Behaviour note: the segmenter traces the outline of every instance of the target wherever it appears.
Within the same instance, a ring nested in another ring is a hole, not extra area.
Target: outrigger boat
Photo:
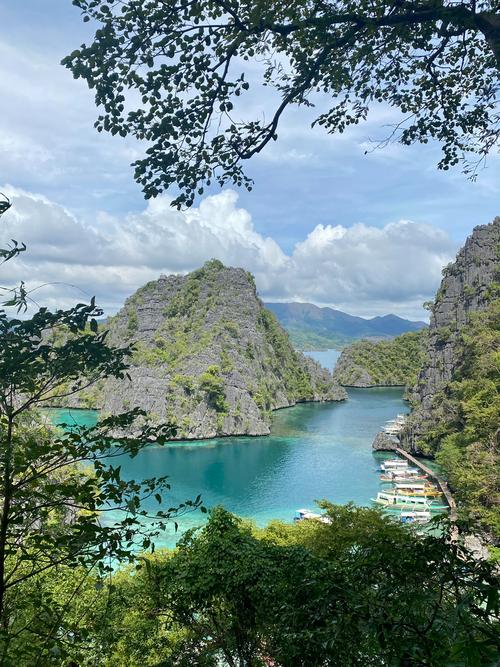
[[[402,478],[412,480],[417,480],[420,478],[426,478],[427,476],[422,474],[422,472],[420,469],[412,467],[405,468],[390,468],[384,472],[384,474],[380,477],[385,481],[395,481],[396,478]]]
[[[428,479],[428,475],[422,475],[412,474],[406,475],[405,472],[407,471],[396,471],[398,472],[382,474],[380,477],[380,481],[387,483],[389,482],[394,483],[398,483],[408,481],[424,481]]]
[[[385,474],[391,476],[399,475],[400,476],[415,476],[422,473],[420,469],[415,467],[406,466],[400,467],[391,467],[391,463],[382,462],[381,467],[382,470],[382,464],[386,470]]]
[[[435,499],[441,498],[442,494],[436,490],[412,491],[403,490],[398,490],[397,495],[405,495],[409,496],[413,498],[427,498],[437,500]]]
[[[399,414],[396,418],[391,420],[387,421],[383,429],[387,435],[392,435],[397,436],[401,431],[405,424],[406,420],[406,416]]]
[[[429,484],[421,483],[398,483],[394,485],[395,491],[398,494],[403,494],[413,496],[438,497],[443,494],[434,486]]]
[[[401,511],[399,516],[399,520],[403,523],[426,523],[430,521],[432,517],[431,512],[426,510],[416,510],[412,511]]]
[[[393,472],[397,470],[405,470],[409,467],[407,461],[399,459],[389,459],[381,462],[381,469],[386,472]]]
[[[296,516],[294,517],[294,521],[300,521],[306,519],[318,519],[322,516],[321,515],[312,511],[308,509],[298,509],[296,512]]]
[[[308,509],[298,509],[296,512],[296,516],[294,517],[294,521],[297,522],[304,520],[315,520],[319,521],[323,523],[331,523],[331,519],[327,516],[314,512]]]
[[[412,496],[395,493],[379,492],[376,498],[371,500],[375,503],[387,507],[406,510],[416,507],[421,507],[430,511],[440,511],[448,509],[445,505],[437,505],[433,500],[426,497]]]

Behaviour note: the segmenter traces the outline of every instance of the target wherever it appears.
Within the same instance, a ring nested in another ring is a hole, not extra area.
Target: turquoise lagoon
[[[382,455],[372,453],[371,446],[373,439],[385,422],[408,409],[398,388],[376,388],[372,389],[349,389],[349,400],[337,403],[304,403],[274,413],[271,435],[266,437],[232,437],[194,442],[177,442],[164,446],[149,446],[133,459],[123,458],[120,462],[124,477],[137,479],[168,475],[172,486],[171,492],[165,499],[166,506],[171,506],[201,494],[204,505],[209,508],[221,504],[231,511],[263,525],[275,518],[290,522],[298,508],[307,507],[314,508],[314,500],[325,498],[342,505],[351,501],[360,506],[367,506],[380,488],[377,466]],[[97,413],[83,410],[54,410],[51,415],[54,422],[92,423]],[[179,519],[179,532],[201,524],[205,519],[201,512],[192,512]],[[173,528],[156,541],[159,546],[173,546],[177,538]],[[159,504],[151,502],[150,509],[156,510]]]

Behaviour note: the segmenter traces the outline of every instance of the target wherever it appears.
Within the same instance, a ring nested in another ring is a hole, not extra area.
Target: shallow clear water
[[[275,412],[271,437],[235,437],[194,442],[173,443],[164,447],[148,446],[134,459],[124,458],[121,462],[124,477],[137,479],[168,474],[173,488],[167,502],[169,506],[195,497],[200,493],[207,508],[221,504],[234,513],[253,519],[261,526],[274,517],[290,522],[297,508],[314,506],[315,499],[326,498],[337,503],[353,502],[358,505],[368,505],[379,489],[380,483],[376,468],[381,455],[375,455],[370,448],[373,438],[387,420],[408,409],[402,398],[402,390],[397,388],[376,388],[372,389],[349,389],[349,400],[341,403],[308,403]],[[52,419],[56,422],[65,421],[92,422],[96,413],[81,410],[53,411]],[[181,530],[199,524],[204,518],[200,513],[192,513],[179,520]],[[174,534],[167,534],[159,544],[172,545],[175,541]],[[151,509],[157,509],[157,503],[151,503]]]

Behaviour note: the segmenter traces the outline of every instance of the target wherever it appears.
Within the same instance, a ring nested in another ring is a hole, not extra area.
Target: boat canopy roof
[[[424,482],[417,482],[409,480],[404,482],[399,482],[395,484],[396,488],[410,489],[413,488],[421,488],[423,489],[429,486]]]

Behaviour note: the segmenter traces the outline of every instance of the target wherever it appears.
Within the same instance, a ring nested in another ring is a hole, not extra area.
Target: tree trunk
[[[497,62],[497,66],[500,70],[500,15],[484,12],[477,14],[476,22],[479,29],[484,35],[495,56]]]
[[[12,490],[12,465],[13,443],[13,417],[8,414],[8,424],[4,456],[4,472],[1,491],[1,495],[3,496],[0,523],[0,624],[5,630],[7,626],[7,620],[5,614],[5,569],[7,538]]]

